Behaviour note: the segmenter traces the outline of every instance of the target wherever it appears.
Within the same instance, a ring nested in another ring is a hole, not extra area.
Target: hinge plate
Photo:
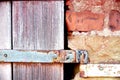
[[[59,63],[57,62],[62,63],[88,63],[88,55],[87,51],[83,50],[58,50],[42,51],[30,51],[14,50],[0,50],[0,62],[36,62],[47,63],[51,63],[55,62]]]

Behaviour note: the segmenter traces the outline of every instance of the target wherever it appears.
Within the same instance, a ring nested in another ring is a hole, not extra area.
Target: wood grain
[[[35,50],[53,50],[64,49],[64,28],[63,30],[64,24],[64,2],[62,1],[14,1],[13,4],[13,43],[13,47],[14,49]],[[13,80],[63,80],[63,64],[45,64],[35,63],[37,64],[31,63],[30,64],[24,63],[20,64],[18,63],[14,63],[13,66]]]
[[[11,49],[11,12],[10,3],[8,2],[0,2],[0,37],[1,35],[0,40],[0,44],[3,44],[1,45],[0,45],[0,49]]]
[[[63,38],[64,32],[63,28],[64,24],[64,11],[63,7],[64,5],[63,1],[15,1],[17,2],[13,2],[13,36],[13,43],[14,49],[26,49],[24,50],[33,49],[46,50],[59,49],[63,49],[64,45],[63,46],[64,40]]]
[[[62,64],[47,64],[33,63],[14,63],[14,71],[13,69],[14,74],[12,75],[14,75],[13,80],[62,80],[63,75],[63,71],[62,68],[63,68]]]
[[[10,2],[0,2],[0,49],[11,49],[11,13]],[[0,63],[0,80],[11,80],[11,63]]]

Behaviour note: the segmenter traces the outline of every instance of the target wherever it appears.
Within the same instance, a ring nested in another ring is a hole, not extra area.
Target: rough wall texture
[[[112,57],[109,58],[114,59],[112,58],[113,56],[115,57],[114,60],[117,60],[117,56],[119,56],[120,55],[119,51],[120,45],[119,46],[120,42],[120,0],[67,0],[66,5],[68,6],[69,10],[66,11],[66,22],[68,29],[68,31],[74,31],[68,37],[68,44],[69,48],[74,49],[84,49],[88,50],[88,51],[92,58],[91,59],[91,63],[98,62],[96,63],[100,63],[103,62],[98,59],[99,60],[94,60],[93,56],[96,57],[100,54],[104,55],[102,54],[108,55]],[[109,60],[108,56],[107,57],[106,59]],[[104,58],[103,61],[104,63]],[[115,56],[116,54],[116,58]],[[102,56],[104,57],[106,56]],[[92,60],[93,58],[93,62]],[[112,55],[113,54],[115,55]]]
[[[105,60],[107,63],[109,60],[113,60],[114,61],[110,63],[113,63],[117,61],[117,63],[120,62],[120,60],[116,57],[120,55],[120,50],[119,52],[120,44],[119,46],[120,42],[120,0],[67,0],[66,4],[68,7],[70,9],[66,11],[66,22],[68,30],[69,31],[74,31],[68,37],[68,47],[72,49],[84,49],[88,50],[88,51],[90,55],[90,63],[99,63],[103,62],[104,64]],[[107,58],[103,59],[103,61],[99,59],[103,57],[105,57]],[[109,56],[104,56],[107,55]],[[101,55],[102,57],[100,57]],[[97,58],[98,56],[98,60]]]
[[[89,53],[90,63],[110,63],[114,64],[116,63],[120,63],[120,37],[112,36],[113,37],[107,36],[108,37],[100,36],[94,36],[96,35],[92,36],[78,35],[76,36],[71,36],[67,37],[69,38],[69,46],[70,48],[75,50],[80,49],[84,49],[88,51]]]
[[[109,20],[109,28],[113,31],[120,30],[120,12],[116,10],[111,10],[110,14],[109,17],[110,15]]]
[[[120,30],[120,18],[119,20],[120,14],[120,0],[67,0],[66,5],[67,5],[69,9],[66,14],[66,16],[69,16],[67,17],[66,17],[66,21],[70,20],[71,19],[71,22],[68,23],[67,21],[68,29],[70,31],[75,31],[73,30],[84,31],[99,30],[106,28],[109,28],[113,30],[111,31],[116,31]],[[76,24],[73,24],[73,21],[79,25],[79,26],[80,27],[76,26]],[[75,17],[73,18],[70,18],[70,17],[71,15]],[[74,26],[74,29],[70,29],[72,25],[73,28]],[[81,22],[82,24],[82,26],[83,27],[82,29],[81,26]],[[84,28],[88,28],[84,30],[83,30],[83,29]],[[72,24],[70,27],[69,24]],[[88,12],[90,13],[86,13],[86,11]],[[90,22],[92,23],[94,24],[90,24]],[[80,18],[80,19],[78,18],[79,16]],[[84,16],[82,15],[85,14]],[[102,26],[103,28],[100,27]],[[87,17],[87,21],[86,19]],[[114,23],[113,21],[114,19]],[[69,11],[69,14],[68,12]],[[84,17],[81,17],[82,16]]]
[[[68,47],[71,49],[84,49],[88,50],[90,58],[90,63],[112,63],[117,64],[115,63],[120,63],[120,58],[119,60],[120,54],[120,16],[120,0],[67,0],[66,3],[66,7],[67,5],[68,9],[66,12],[66,21],[68,32]],[[120,78],[80,78],[79,73],[75,76],[75,80],[119,80]]]
[[[99,13],[95,14],[97,13],[93,13],[90,11],[77,12],[67,11],[66,14],[67,15],[66,18],[67,18],[66,21],[68,27],[69,25],[68,30],[71,31],[85,31],[98,30],[102,30],[103,29],[104,15]]]

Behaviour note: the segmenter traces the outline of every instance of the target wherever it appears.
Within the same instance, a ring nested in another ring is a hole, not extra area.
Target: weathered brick
[[[98,30],[102,30],[103,28],[104,19],[104,15],[102,14],[93,13],[89,11],[79,12],[72,12],[68,11],[70,12],[66,12],[66,21],[68,29],[68,31],[76,31],[74,30],[79,31],[85,31]]]
[[[120,2],[120,0],[115,0],[116,2]]]
[[[76,17],[76,12],[67,11],[66,14],[66,22],[68,31],[75,31],[76,29],[75,23],[76,24],[75,22],[77,21],[75,21],[77,16]]]
[[[109,27],[112,31],[116,31],[120,30],[120,12],[116,10],[111,10],[109,17]]]
[[[67,6],[69,10],[74,10],[74,8],[72,2],[74,0],[66,0],[66,6]]]

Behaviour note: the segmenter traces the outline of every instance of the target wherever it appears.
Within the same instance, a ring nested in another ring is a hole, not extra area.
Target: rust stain
[[[50,63],[65,63],[63,62],[67,63],[71,63],[75,62],[76,63],[81,63],[79,62],[83,63],[87,63],[88,61],[88,52],[87,54],[86,50],[52,50],[37,51],[33,50],[33,51],[28,50],[30,51],[20,50],[2,50],[4,51],[0,51],[0,62],[4,61],[7,62],[30,62],[28,63],[38,62],[45,63],[43,62]],[[32,55],[33,53],[34,55],[34,56]],[[32,56],[32,58],[29,57]],[[79,53],[77,52],[79,51]],[[47,58],[44,58],[45,57]]]
[[[80,71],[80,77],[84,77],[85,72],[84,71]]]

